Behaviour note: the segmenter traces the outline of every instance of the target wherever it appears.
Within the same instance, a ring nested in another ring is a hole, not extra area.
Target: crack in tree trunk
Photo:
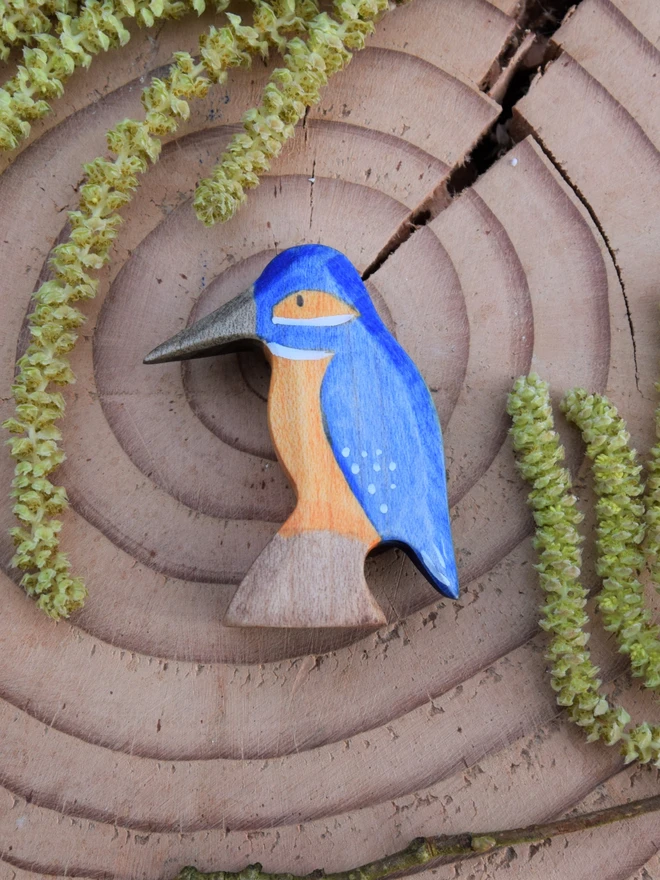
[[[391,256],[420,229],[433,220],[444,210],[466,189],[471,186],[501,158],[515,148],[519,140],[514,140],[508,129],[515,105],[528,91],[535,77],[540,73],[547,62],[560,53],[554,52],[549,40],[582,1],[558,0],[543,3],[534,0],[521,10],[516,29],[496,60],[494,68],[507,78],[504,90],[495,100],[502,105],[502,111],[467,155],[455,165],[448,176],[404,220],[363,274],[363,280],[367,280],[380,269]],[[527,40],[529,50],[535,45],[528,39],[531,34],[535,35],[539,51],[538,60],[527,67],[524,62],[529,53],[521,50]],[[481,90],[490,95],[498,77],[492,72],[481,85]]]

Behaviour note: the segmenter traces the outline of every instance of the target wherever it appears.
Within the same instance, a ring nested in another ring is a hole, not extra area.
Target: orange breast
[[[320,399],[321,383],[332,356],[321,360],[291,360],[271,355],[272,375],[268,406],[269,427],[278,456],[297,493],[298,501],[295,511],[280,530],[280,534],[285,537],[307,531],[327,530],[359,539],[371,548],[379,542],[380,538],[356,499],[337,463],[323,429]]]

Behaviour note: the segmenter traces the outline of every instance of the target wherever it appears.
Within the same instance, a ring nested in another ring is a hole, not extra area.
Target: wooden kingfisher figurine
[[[209,356],[255,345],[263,346],[272,369],[268,406],[269,427],[277,454],[297,494],[297,507],[247,573],[230,604],[224,624],[238,626],[307,627],[371,627],[386,623],[384,614],[369,591],[364,576],[365,556],[378,545],[400,546],[434,587],[451,598],[458,597],[458,581],[450,528],[441,430],[433,400],[416,366],[382,322],[356,269],[343,254],[322,245],[305,245],[286,250],[271,261],[253,287],[153,350],[144,360],[148,364]]]

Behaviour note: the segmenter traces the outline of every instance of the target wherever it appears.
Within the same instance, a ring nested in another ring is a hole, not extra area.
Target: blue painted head
[[[375,308],[358,272],[342,253],[324,245],[301,245],[282,252],[270,262],[252,288],[156,348],[145,359],[145,364],[207,356],[240,347],[240,341],[260,341],[274,353],[287,352],[298,359],[305,359],[304,351],[312,358],[349,351],[364,333],[390,335]]]
[[[327,353],[339,354],[356,346],[357,338],[366,331],[372,333],[387,333],[358,272],[344,255],[334,249],[321,245],[304,245],[285,251],[272,260],[254,285],[254,297],[256,304],[256,334],[274,354],[297,352],[300,359],[305,359],[304,352],[318,352],[317,357]]]

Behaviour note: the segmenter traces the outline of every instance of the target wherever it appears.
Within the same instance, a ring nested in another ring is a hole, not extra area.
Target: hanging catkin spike
[[[159,135],[172,132],[189,115],[188,100],[205,95],[213,82],[222,82],[229,68],[247,64],[261,35],[255,30],[247,30],[235,22],[220,30],[213,28],[201,38],[202,60],[198,64],[187,53],[178,53],[166,79],[153,81],[144,91],[145,120],[124,120],[108,133],[107,142],[114,159],[100,157],[85,166],[86,183],[81,187],[79,209],[68,214],[72,230],[69,240],[54,249],[51,264],[56,277],[42,285],[35,295],[36,308],[29,318],[31,342],[18,364],[19,371],[12,389],[17,404],[15,416],[3,424],[15,437],[10,441],[12,454],[17,463],[13,485],[14,511],[21,525],[11,531],[16,548],[14,564],[25,572],[21,583],[45,613],[56,619],[68,616],[82,605],[87,592],[80,578],[71,577],[69,560],[59,550],[60,514],[67,506],[66,490],[53,484],[48,477],[65,458],[60,446],[61,434],[55,424],[64,413],[64,397],[51,387],[75,381],[66,357],[78,338],[75,331],[85,319],[74,303],[96,296],[98,282],[93,273],[106,264],[121,221],[118,210],[126,204],[137,187],[139,176],[158,158],[161,146]]]
[[[246,114],[243,120],[244,132],[234,136],[225,154],[210,176],[199,184],[194,201],[194,208],[199,219],[207,226],[229,219],[246,199],[246,191],[258,185],[260,176],[269,170],[272,160],[278,156],[285,142],[293,136],[296,124],[302,119],[307,109],[320,101],[321,88],[326,84],[329,76],[345,67],[352,58],[352,52],[363,48],[368,34],[372,32],[375,20],[388,8],[388,0],[335,0],[332,17],[325,12],[316,14],[308,23],[308,40],[296,37],[288,41],[284,58],[286,66],[274,71],[264,93],[262,104]]]
[[[528,498],[536,525],[534,545],[539,554],[538,569],[540,584],[547,596],[540,624],[552,637],[547,656],[551,663],[552,688],[556,691],[558,704],[566,708],[571,720],[584,729],[590,741],[600,740],[609,745],[619,742],[626,761],[652,762],[660,767],[660,726],[644,722],[628,730],[630,716],[623,708],[613,705],[601,691],[597,667],[592,663],[587,645],[589,635],[583,630],[589,618],[584,610],[588,594],[579,582],[581,561],[579,546],[581,539],[577,529],[581,517],[577,510],[569,472],[562,466],[564,450],[555,431],[548,385],[534,374],[518,379],[509,397],[508,411],[512,418],[511,435],[520,473],[531,486]],[[625,565],[627,549],[619,543],[619,535],[599,534],[599,559],[611,558],[612,566]],[[599,433],[599,420],[585,410],[580,418],[585,436],[594,437]],[[650,659],[645,674],[650,681],[659,671],[656,660]],[[586,397],[586,392],[577,391],[568,396],[567,408]],[[620,442],[613,445],[626,457],[627,442],[617,432]]]
[[[30,134],[32,120],[43,118],[50,110],[49,101],[62,95],[66,81],[78,67],[89,67],[95,54],[126,44],[131,36],[124,23],[127,18],[135,18],[141,25],[152,26],[157,19],[178,18],[194,10],[199,14],[205,9],[205,0],[157,0],[85,0],[75,15],[64,11],[57,11],[58,25],[56,31],[31,34],[30,45],[23,50],[23,63],[19,65],[16,73],[0,90],[0,149],[13,150]],[[225,9],[230,0],[215,0],[218,11]]]
[[[0,0],[0,60],[7,60],[12,48],[34,45],[39,36],[50,33],[56,21],[55,17],[58,13],[69,14],[75,14],[76,5],[74,0]]]
[[[644,589],[639,576],[645,560],[642,544],[646,529],[645,509],[643,501],[644,487],[640,476],[642,468],[629,444],[630,437],[624,422],[613,405],[600,395],[591,395],[579,388],[567,393],[561,405],[566,417],[580,429],[586,445],[587,456],[591,459],[597,503],[597,573],[603,580],[603,588],[598,597],[598,606],[603,616],[605,628],[615,634],[622,653],[629,655],[632,675],[643,678],[648,688],[660,688],[660,653],[659,628],[652,624],[650,612],[644,607]]]
[[[19,363],[13,393],[17,404],[15,417],[4,423],[14,436],[10,443],[17,464],[13,485],[14,511],[21,525],[11,531],[16,548],[14,563],[25,572],[21,583],[43,611],[55,619],[66,617],[82,605],[87,592],[80,578],[71,577],[69,560],[59,550],[60,521],[56,518],[67,506],[66,492],[48,479],[64,458],[57,422],[64,413],[64,398],[53,387],[75,381],[66,357],[77,339],[76,331],[84,319],[75,302],[95,297],[98,283],[94,273],[107,264],[121,221],[118,211],[129,202],[150,162],[156,162],[161,148],[160,137],[173,133],[189,114],[188,100],[205,96],[212,84],[224,82],[231,67],[249,66],[255,53],[266,58],[271,48],[287,49],[290,63],[267,88],[265,102],[270,108],[276,104],[290,129],[307,106],[296,96],[304,85],[304,95],[316,95],[321,84],[350,57],[347,48],[361,47],[374,19],[387,5],[386,0],[362,0],[335,4],[341,22],[319,14],[317,0],[256,0],[253,25],[245,25],[239,16],[228,14],[225,27],[212,27],[200,39],[200,61],[178,52],[166,79],[155,78],[142,92],[145,120],[123,120],[108,133],[108,148],[115,158],[100,157],[84,166],[86,181],[81,189],[79,209],[70,213],[71,234],[69,240],[54,249],[52,263],[55,276],[35,293],[36,308],[29,318],[31,342]],[[32,67],[19,69],[13,90],[0,90],[0,136],[16,144],[30,129],[26,119],[48,112],[48,105],[34,94],[51,97],[62,92],[63,81],[78,63],[88,63],[91,51],[123,41],[122,15],[147,16],[147,0],[121,0],[121,6],[106,0],[101,8],[95,0],[87,0],[77,18],[64,18],[59,38],[49,37],[52,53],[36,49]],[[244,134],[234,141],[229,152],[230,172],[245,175],[252,186],[268,164],[266,153],[255,155],[253,140],[248,152]],[[244,186],[238,183],[221,205],[221,217],[229,218],[244,197]],[[149,0],[148,14],[179,14],[182,3],[162,4]],[[278,150],[276,140],[259,134],[259,143],[267,149]],[[250,115],[257,133],[260,110]],[[201,12],[204,0],[193,0],[194,9]],[[216,7],[226,9],[230,0],[217,0]],[[94,40],[83,27],[87,15]],[[291,103],[287,112],[283,108],[283,94]],[[211,210],[215,218],[219,209],[217,201]]]

